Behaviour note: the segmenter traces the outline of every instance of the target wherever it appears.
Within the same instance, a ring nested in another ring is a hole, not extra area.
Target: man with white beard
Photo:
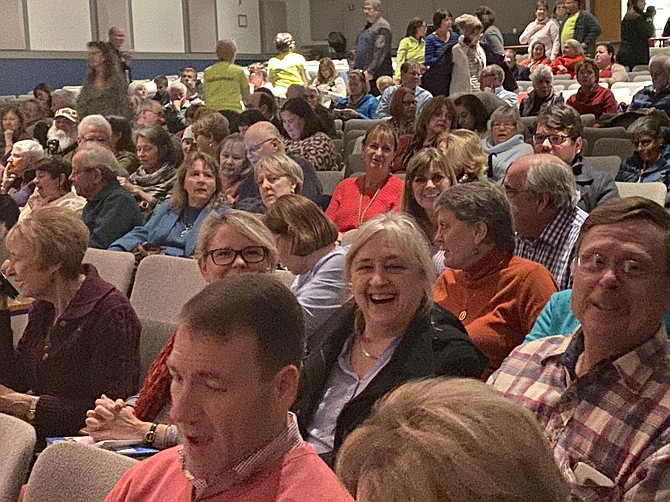
[[[78,115],[75,109],[69,108],[62,108],[55,112],[53,123],[47,133],[47,151],[52,155],[58,154],[64,156],[73,151],[77,145],[77,131]]]

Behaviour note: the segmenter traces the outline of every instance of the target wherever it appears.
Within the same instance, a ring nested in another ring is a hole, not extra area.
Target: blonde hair
[[[267,249],[267,254],[268,270],[272,271],[276,269],[278,262],[278,252],[275,239],[270,231],[262,222],[258,216],[241,210],[230,209],[224,213],[212,211],[207,215],[203,221],[199,231],[194,257],[198,259],[206,256],[211,251],[210,246],[212,240],[220,228],[224,225],[229,225],[241,234],[259,245]]]
[[[6,241],[9,248],[18,243],[24,243],[36,253],[40,271],[55,265],[60,265],[59,273],[64,279],[73,280],[78,278],[82,271],[82,261],[88,247],[90,234],[88,229],[80,217],[71,210],[56,206],[48,206],[34,210],[25,218],[21,220],[7,232]]]
[[[284,153],[279,152],[273,155],[261,158],[254,167],[254,175],[257,183],[260,182],[259,178],[261,174],[270,174],[279,177],[285,176],[290,179],[292,183],[296,184],[295,192],[299,194],[302,188],[303,182],[303,172],[301,167],[293,160]]]
[[[357,254],[370,239],[379,233],[383,232],[390,245],[397,249],[397,254],[412,263],[418,264],[423,276],[416,279],[421,281],[426,298],[430,298],[432,294],[432,287],[437,275],[428,244],[423,234],[412,217],[405,214],[388,212],[379,214],[362,224],[355,234],[346,257],[345,274],[346,282],[350,282],[353,262]]]
[[[464,176],[478,178],[482,177],[485,173],[487,165],[487,156],[484,154],[480,137],[472,131],[464,129],[458,129],[443,134],[438,140],[438,145],[447,158],[447,164],[454,172],[458,180],[461,180]]]
[[[550,446],[541,428],[533,415],[517,403],[504,397],[494,389],[474,379],[438,378],[406,383],[377,402],[370,417],[348,436],[338,454],[336,471],[341,481],[355,498],[369,502],[535,502],[567,502],[570,493],[554,460]]]

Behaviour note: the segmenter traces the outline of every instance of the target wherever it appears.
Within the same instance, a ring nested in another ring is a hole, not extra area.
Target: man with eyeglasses
[[[652,112],[654,109],[661,110],[670,116],[670,55],[666,54],[657,54],[650,59],[649,66],[650,77],[653,84],[644,87],[635,94],[628,109],[630,111],[636,110]]]
[[[124,235],[135,227],[144,224],[144,220],[133,196],[126,190],[121,187],[117,179],[120,168],[111,150],[96,141],[86,141],[78,147],[72,159],[72,171],[69,178],[78,194],[88,200],[82,211],[82,218],[90,232],[89,246],[95,248],[106,249],[116,240]]]
[[[274,125],[266,121],[261,121],[250,126],[244,136],[244,143],[247,157],[254,167],[261,158],[273,155],[277,153],[285,153],[301,167],[303,172],[303,185],[300,193],[322,207],[322,187],[314,167],[310,162],[303,158],[295,156],[285,151],[283,140],[280,132]],[[232,207],[258,213],[264,213],[266,208],[261,199],[254,171],[253,169],[241,183],[238,191],[239,197]]]
[[[571,266],[574,256],[574,248],[580,229],[588,214],[576,205],[579,196],[574,178],[569,171],[569,166],[553,155],[540,154],[521,157],[511,164],[504,180],[504,187],[513,213],[516,231],[516,255],[542,264],[551,272],[560,290],[569,288],[572,281]]]
[[[601,203],[612,198],[618,198],[619,194],[612,176],[596,169],[581,156],[583,126],[579,114],[571,107],[564,105],[555,105],[548,108],[538,116],[536,131],[533,137],[534,153],[540,153],[551,154],[559,158],[571,166],[580,195],[578,206],[588,213]]]
[[[420,86],[421,80],[421,67],[417,62],[410,60],[403,63],[400,70],[400,85],[394,85],[386,89],[381,96],[379,106],[376,113],[376,118],[379,119],[391,116],[389,108],[393,95],[398,88],[403,87],[413,92],[416,100],[416,105],[415,116],[418,117],[425,103],[433,97],[431,93]]]
[[[670,309],[670,217],[661,205],[640,197],[631,197],[607,202],[594,209],[582,226],[576,248],[575,274],[571,302],[572,310],[581,323],[572,334],[546,337],[517,347],[489,381],[491,385],[533,412],[545,430],[560,469],[570,484],[574,500],[658,501],[667,500],[670,493],[670,347],[663,321],[664,313]]]
[[[483,92],[493,93],[504,101],[507,105],[516,107],[518,103],[518,97],[516,93],[507,90],[503,87],[503,83],[505,76],[504,70],[497,64],[491,64],[482,69],[479,76],[480,90]]]

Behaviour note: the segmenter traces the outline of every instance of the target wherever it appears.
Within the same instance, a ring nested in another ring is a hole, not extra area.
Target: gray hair
[[[542,156],[528,156],[536,160],[531,165],[528,171],[524,184],[524,188],[529,194],[537,196],[543,193],[548,195],[552,206],[557,209],[573,210],[579,200],[579,194],[574,176],[571,168],[567,163],[554,156]]]
[[[517,134],[522,134],[524,131],[524,126],[521,120],[520,114],[517,108],[514,106],[503,105],[494,110],[488,122],[488,128],[489,136],[491,133],[491,126],[494,121],[508,121],[513,122],[516,126]]]
[[[95,114],[91,115],[88,115],[81,119],[77,129],[78,135],[81,136],[87,127],[94,127],[98,129],[104,130],[108,140],[111,142],[112,134],[112,130],[111,126],[105,117],[99,114]]]
[[[184,91],[185,93],[187,90],[187,88],[185,84],[183,84],[180,80],[176,80],[172,82],[171,82],[168,87],[168,91],[174,89],[179,89]]]
[[[649,116],[645,116],[638,119],[630,125],[627,131],[631,136],[640,135],[648,135],[657,138],[663,138],[664,136],[660,122],[655,117]]]
[[[381,10],[381,4],[382,4],[381,0],[364,0],[363,5],[369,5],[376,9],[377,10]]]
[[[106,184],[116,181],[117,175],[123,174],[127,175],[119,165],[113,153],[107,148],[95,142],[85,142],[77,148],[75,155],[81,159],[83,169],[99,169],[101,173],[102,177]]]
[[[502,188],[499,184],[484,180],[461,184],[444,191],[438,198],[434,206],[438,210],[452,211],[458,220],[468,224],[484,223],[487,227],[486,239],[500,249],[510,252],[514,252],[515,246],[514,223],[509,202]]]
[[[254,124],[249,127],[253,127],[255,132],[259,133],[270,138],[275,138],[281,141],[281,145],[280,151],[283,151],[283,137],[278,129],[275,125],[270,122],[264,120]]]
[[[475,16],[470,14],[463,14],[454,20],[454,22],[458,27],[461,34],[467,37],[477,30],[483,31],[484,29],[482,22]]]
[[[486,69],[492,75],[496,77],[500,83],[501,85],[504,80],[505,76],[504,71],[499,65],[495,64],[491,64],[487,66],[482,70],[483,73]]]
[[[580,42],[575,39],[569,39],[565,41],[563,45],[567,44],[574,50],[576,55],[583,54],[584,54],[584,50]]]
[[[71,91],[63,89],[57,89],[51,93],[52,100],[53,102],[54,98],[62,100],[61,101],[66,104],[62,107],[76,108],[76,98],[75,94]]]
[[[229,225],[245,237],[253,241],[258,245],[267,248],[268,271],[272,271],[276,269],[278,262],[278,251],[276,245],[276,241],[270,230],[262,223],[261,219],[251,213],[239,210],[230,209],[225,213],[219,213],[216,211],[212,211],[205,217],[200,228],[194,255],[197,258],[203,258],[210,250],[211,242],[218,231],[223,225]]]
[[[670,54],[666,53],[659,53],[650,58],[649,63],[649,65],[657,61],[663,64],[664,68],[670,73]]]
[[[34,163],[44,158],[44,152],[43,148],[40,143],[33,139],[28,139],[24,140],[18,141],[11,146],[29,157],[28,161],[31,163]]]
[[[390,245],[397,249],[397,254],[411,262],[418,264],[422,272],[422,277],[416,279],[421,281],[426,298],[432,298],[432,288],[437,275],[428,242],[422,231],[412,217],[406,214],[390,212],[379,214],[362,224],[355,234],[349,251],[346,257],[345,273],[346,281],[350,283],[353,261],[360,250],[372,237],[379,233],[383,232]]]
[[[534,83],[541,78],[545,78],[549,80],[549,81],[553,83],[553,74],[551,68],[547,65],[541,64],[534,69],[530,75],[530,80]]]

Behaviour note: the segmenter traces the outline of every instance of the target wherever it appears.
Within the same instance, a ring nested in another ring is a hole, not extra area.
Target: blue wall
[[[23,58],[0,58],[0,95],[15,95],[31,93],[34,86],[41,82],[46,82],[54,88],[60,88],[66,85],[80,85],[87,70],[87,60],[74,58]],[[181,58],[183,59],[135,59],[132,63],[132,78],[137,79],[151,79],[158,75],[176,75],[183,66],[194,66],[199,72],[217,61],[213,60]],[[239,58],[236,63],[245,66],[255,61],[264,60],[263,55],[256,57]]]

